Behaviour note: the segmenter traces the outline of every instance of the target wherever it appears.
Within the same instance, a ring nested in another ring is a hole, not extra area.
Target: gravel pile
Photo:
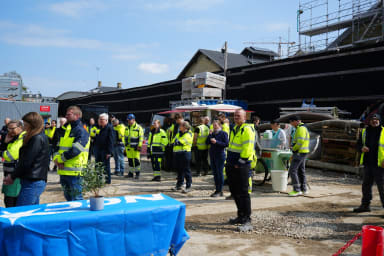
[[[258,211],[252,215],[252,223],[254,227],[254,233],[261,234],[267,234],[298,239],[318,239],[325,238],[337,230],[337,222],[338,216],[331,213],[301,212],[288,212]]]

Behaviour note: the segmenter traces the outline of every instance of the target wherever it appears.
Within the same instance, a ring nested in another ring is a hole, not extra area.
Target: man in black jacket
[[[358,141],[357,146],[358,150],[362,152],[360,164],[364,164],[364,173],[362,187],[362,195],[363,193],[361,204],[359,207],[353,209],[353,211],[358,213],[363,212],[370,212],[370,202],[372,199],[372,186],[374,182],[376,182],[380,197],[383,208],[384,206],[384,168],[383,163],[379,159],[383,157],[383,153],[379,148],[384,146],[380,144],[381,137],[384,133],[383,131],[384,129],[380,124],[381,117],[377,114],[373,114],[369,121],[369,125],[367,128],[363,129]]]
[[[103,163],[105,168],[105,172],[107,176],[106,181],[107,184],[111,184],[111,176],[110,163],[110,159],[113,153],[113,147],[115,139],[114,138],[114,131],[112,126],[108,122],[108,114],[104,113],[99,115],[98,123],[100,131],[95,138],[94,147],[95,161]]]

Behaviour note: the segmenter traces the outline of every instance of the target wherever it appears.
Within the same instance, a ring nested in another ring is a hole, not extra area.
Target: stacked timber
[[[208,72],[201,72],[203,73],[198,73],[191,77],[186,78],[182,80],[182,91],[181,100],[196,99],[222,99],[223,90],[225,90],[226,77],[222,76]]]
[[[332,122],[328,122],[328,125],[322,125],[322,132],[321,136],[322,140],[322,144],[321,161],[325,162],[341,164],[352,166],[358,166],[359,164],[360,154],[356,147],[358,139],[361,129],[357,122],[346,122],[346,125],[344,127],[340,126],[332,125]]]
[[[190,77],[182,79],[182,89],[181,100],[190,99],[192,98],[192,89],[194,88],[195,84],[195,78],[193,77]]]

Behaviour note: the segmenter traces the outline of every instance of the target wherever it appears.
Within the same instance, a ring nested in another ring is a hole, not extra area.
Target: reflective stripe
[[[251,143],[254,144],[254,140],[246,140],[248,141],[244,141],[243,140],[242,145]],[[233,143],[232,142],[232,144],[233,144]]]
[[[228,148],[228,151],[237,153],[241,153],[242,149],[240,149]]]
[[[241,144],[234,143],[232,140],[231,145],[234,146],[240,147],[243,145]]]
[[[164,152],[153,152],[150,154],[155,155],[164,155]]]
[[[82,146],[79,142],[77,142],[75,143],[71,146],[76,148],[82,152],[88,152],[88,150]]]
[[[379,144],[379,147],[384,147],[384,144]]]
[[[13,172],[15,169],[15,167],[13,167],[3,166],[3,171],[9,172]]]
[[[304,140],[306,141],[310,139],[306,137],[298,137],[295,139],[299,139]]]
[[[60,170],[69,171],[82,171],[83,168],[81,167],[65,167],[62,169]]]
[[[5,151],[7,156],[9,156],[7,157],[11,159],[11,161],[15,161],[15,160],[12,155],[11,155],[9,151]]]
[[[66,151],[71,149],[73,147],[60,146],[59,149],[60,150]]]
[[[175,149],[173,150],[174,154],[176,152],[191,152],[186,150],[180,149]]]

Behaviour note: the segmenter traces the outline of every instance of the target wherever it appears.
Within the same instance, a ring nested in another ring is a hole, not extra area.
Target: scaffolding
[[[384,15],[383,0],[305,0],[307,1],[300,0],[297,15],[297,20],[298,44],[291,46],[289,51],[294,54],[301,53],[307,53],[324,50],[337,49],[375,42],[383,41],[384,35],[383,31]]]

